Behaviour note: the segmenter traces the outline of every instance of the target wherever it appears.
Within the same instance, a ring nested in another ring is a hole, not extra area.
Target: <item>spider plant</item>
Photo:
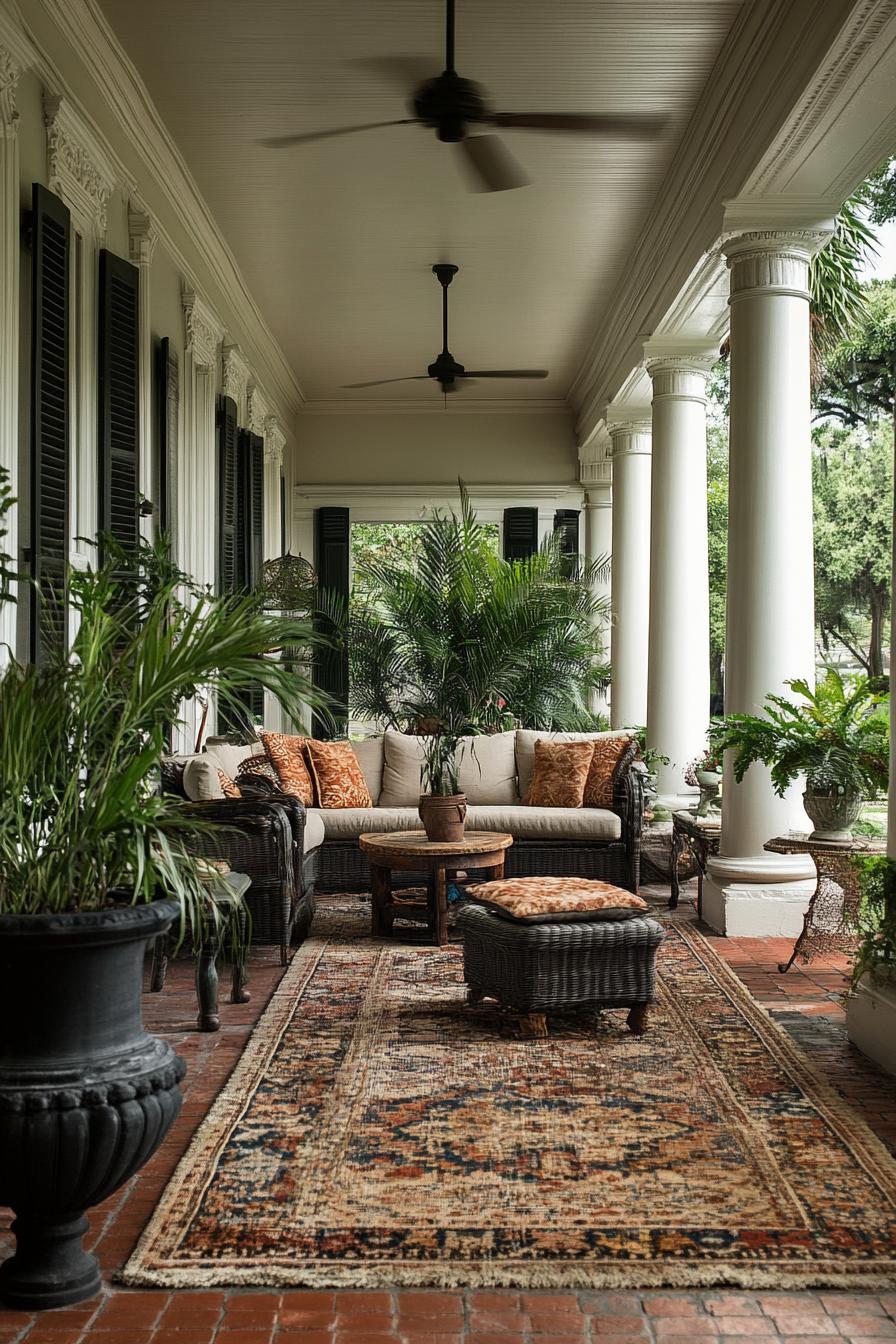
[[[69,649],[55,648],[40,666],[11,660],[0,674],[0,913],[39,914],[98,910],[116,902],[147,902],[164,895],[177,897],[195,930],[209,907],[188,843],[202,827],[177,801],[157,790],[158,766],[182,704],[199,686],[211,688],[222,706],[235,705],[245,686],[261,683],[291,711],[320,698],[304,677],[270,654],[286,644],[314,642],[305,623],[265,613],[258,595],[214,596],[192,584],[172,563],[164,543],[127,553],[104,537],[102,563],[96,568],[69,573],[69,597],[77,628]]]

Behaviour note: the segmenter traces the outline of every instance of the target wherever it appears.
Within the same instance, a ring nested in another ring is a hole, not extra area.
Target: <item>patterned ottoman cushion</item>
[[[631,918],[649,910],[648,903],[633,893],[605,882],[586,878],[545,876],[529,878],[498,879],[468,886],[465,891],[469,897],[503,918],[526,923],[548,923]]]

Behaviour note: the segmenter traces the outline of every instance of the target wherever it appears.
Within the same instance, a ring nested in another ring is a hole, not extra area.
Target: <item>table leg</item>
[[[205,1032],[218,1031],[220,1024],[218,1012],[218,976],[216,962],[221,942],[220,936],[216,931],[213,936],[210,932],[206,935],[209,941],[204,943],[197,957],[195,981],[199,1006],[198,1029]]]
[[[389,906],[392,898],[390,869],[370,863],[371,883],[371,936],[388,936],[392,934],[394,915]]]
[[[649,1007],[648,1003],[641,1003],[631,1007],[627,1016],[627,1024],[631,1033],[635,1035],[642,1035],[646,1031]]]
[[[434,868],[432,878],[432,903],[434,943],[438,946],[445,946],[448,942],[448,919],[447,896],[446,869],[444,865],[439,865]]]
[[[245,1003],[250,1001],[251,995],[245,988],[248,978],[246,966],[247,954],[246,923],[245,913],[243,910],[240,915],[239,943],[231,948],[232,959],[231,998],[231,1003]]]
[[[820,875],[816,882],[816,886],[813,892],[803,919],[803,926],[796,940],[789,959],[785,962],[779,963],[778,967],[779,973],[784,974],[790,969],[800,952],[802,947],[808,936],[812,921],[814,909],[820,886]]]
[[[542,1013],[525,1013],[520,1015],[519,1019],[521,1035],[528,1039],[543,1039],[548,1037],[548,1031],[546,1015]]]
[[[502,880],[505,875],[505,858],[503,854],[499,861],[495,866],[490,880]]]
[[[686,842],[683,833],[673,828],[670,856],[671,865],[670,878],[671,893],[668,908],[673,910],[677,908],[679,903],[679,878],[678,867],[679,859],[685,848]]]

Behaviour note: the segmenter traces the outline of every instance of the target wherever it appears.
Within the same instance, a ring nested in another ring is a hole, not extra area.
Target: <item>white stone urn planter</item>
[[[864,975],[847,1002],[847,1030],[850,1041],[865,1055],[890,1074],[896,1075],[896,976],[886,978]]]

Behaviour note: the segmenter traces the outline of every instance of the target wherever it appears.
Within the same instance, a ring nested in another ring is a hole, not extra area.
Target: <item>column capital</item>
[[[705,403],[706,378],[719,357],[716,349],[703,342],[672,338],[665,339],[655,338],[644,345],[645,366],[652,382],[654,403],[660,399],[690,400]]]
[[[612,468],[610,458],[610,443],[606,435],[579,447],[578,453],[579,461],[579,481],[583,488],[608,486],[612,478]]]
[[[195,364],[208,369],[214,368],[217,362],[219,349],[224,337],[224,327],[212,309],[195,291],[185,288],[182,292],[182,300],[185,322],[186,350],[192,357]]]
[[[151,215],[136,201],[132,200],[128,206],[129,256],[132,263],[140,267],[147,267],[151,264],[157,240],[157,235]]]
[[[278,463],[278,465],[282,463],[286,441],[286,437],[282,430],[278,416],[272,414],[267,416],[264,423],[264,435],[265,439],[264,456],[266,461]]]
[[[252,375],[248,364],[239,346],[235,344],[226,344],[223,348],[223,369],[222,386],[224,395],[233,399],[241,409]]]
[[[809,299],[809,263],[813,255],[825,246],[835,231],[835,212],[826,201],[800,197],[751,197],[747,196],[725,202],[721,249],[726,257],[731,276],[730,302],[735,302],[745,294],[757,291]]]
[[[46,132],[49,188],[63,199],[80,227],[91,232],[98,242],[102,242],[106,234],[108,200],[115,182],[114,170],[82,117],[61,96],[45,92],[43,101],[44,121]]]
[[[650,455],[652,426],[650,408],[631,405],[611,405],[606,408],[605,420],[611,440],[608,456],[612,459],[627,455]]]
[[[13,137],[18,133],[19,115],[16,104],[16,91],[22,68],[15,56],[6,47],[0,47],[0,136]]]
[[[270,414],[270,407],[267,399],[256,382],[250,380],[247,391],[247,423],[251,433],[264,437],[266,420]]]

